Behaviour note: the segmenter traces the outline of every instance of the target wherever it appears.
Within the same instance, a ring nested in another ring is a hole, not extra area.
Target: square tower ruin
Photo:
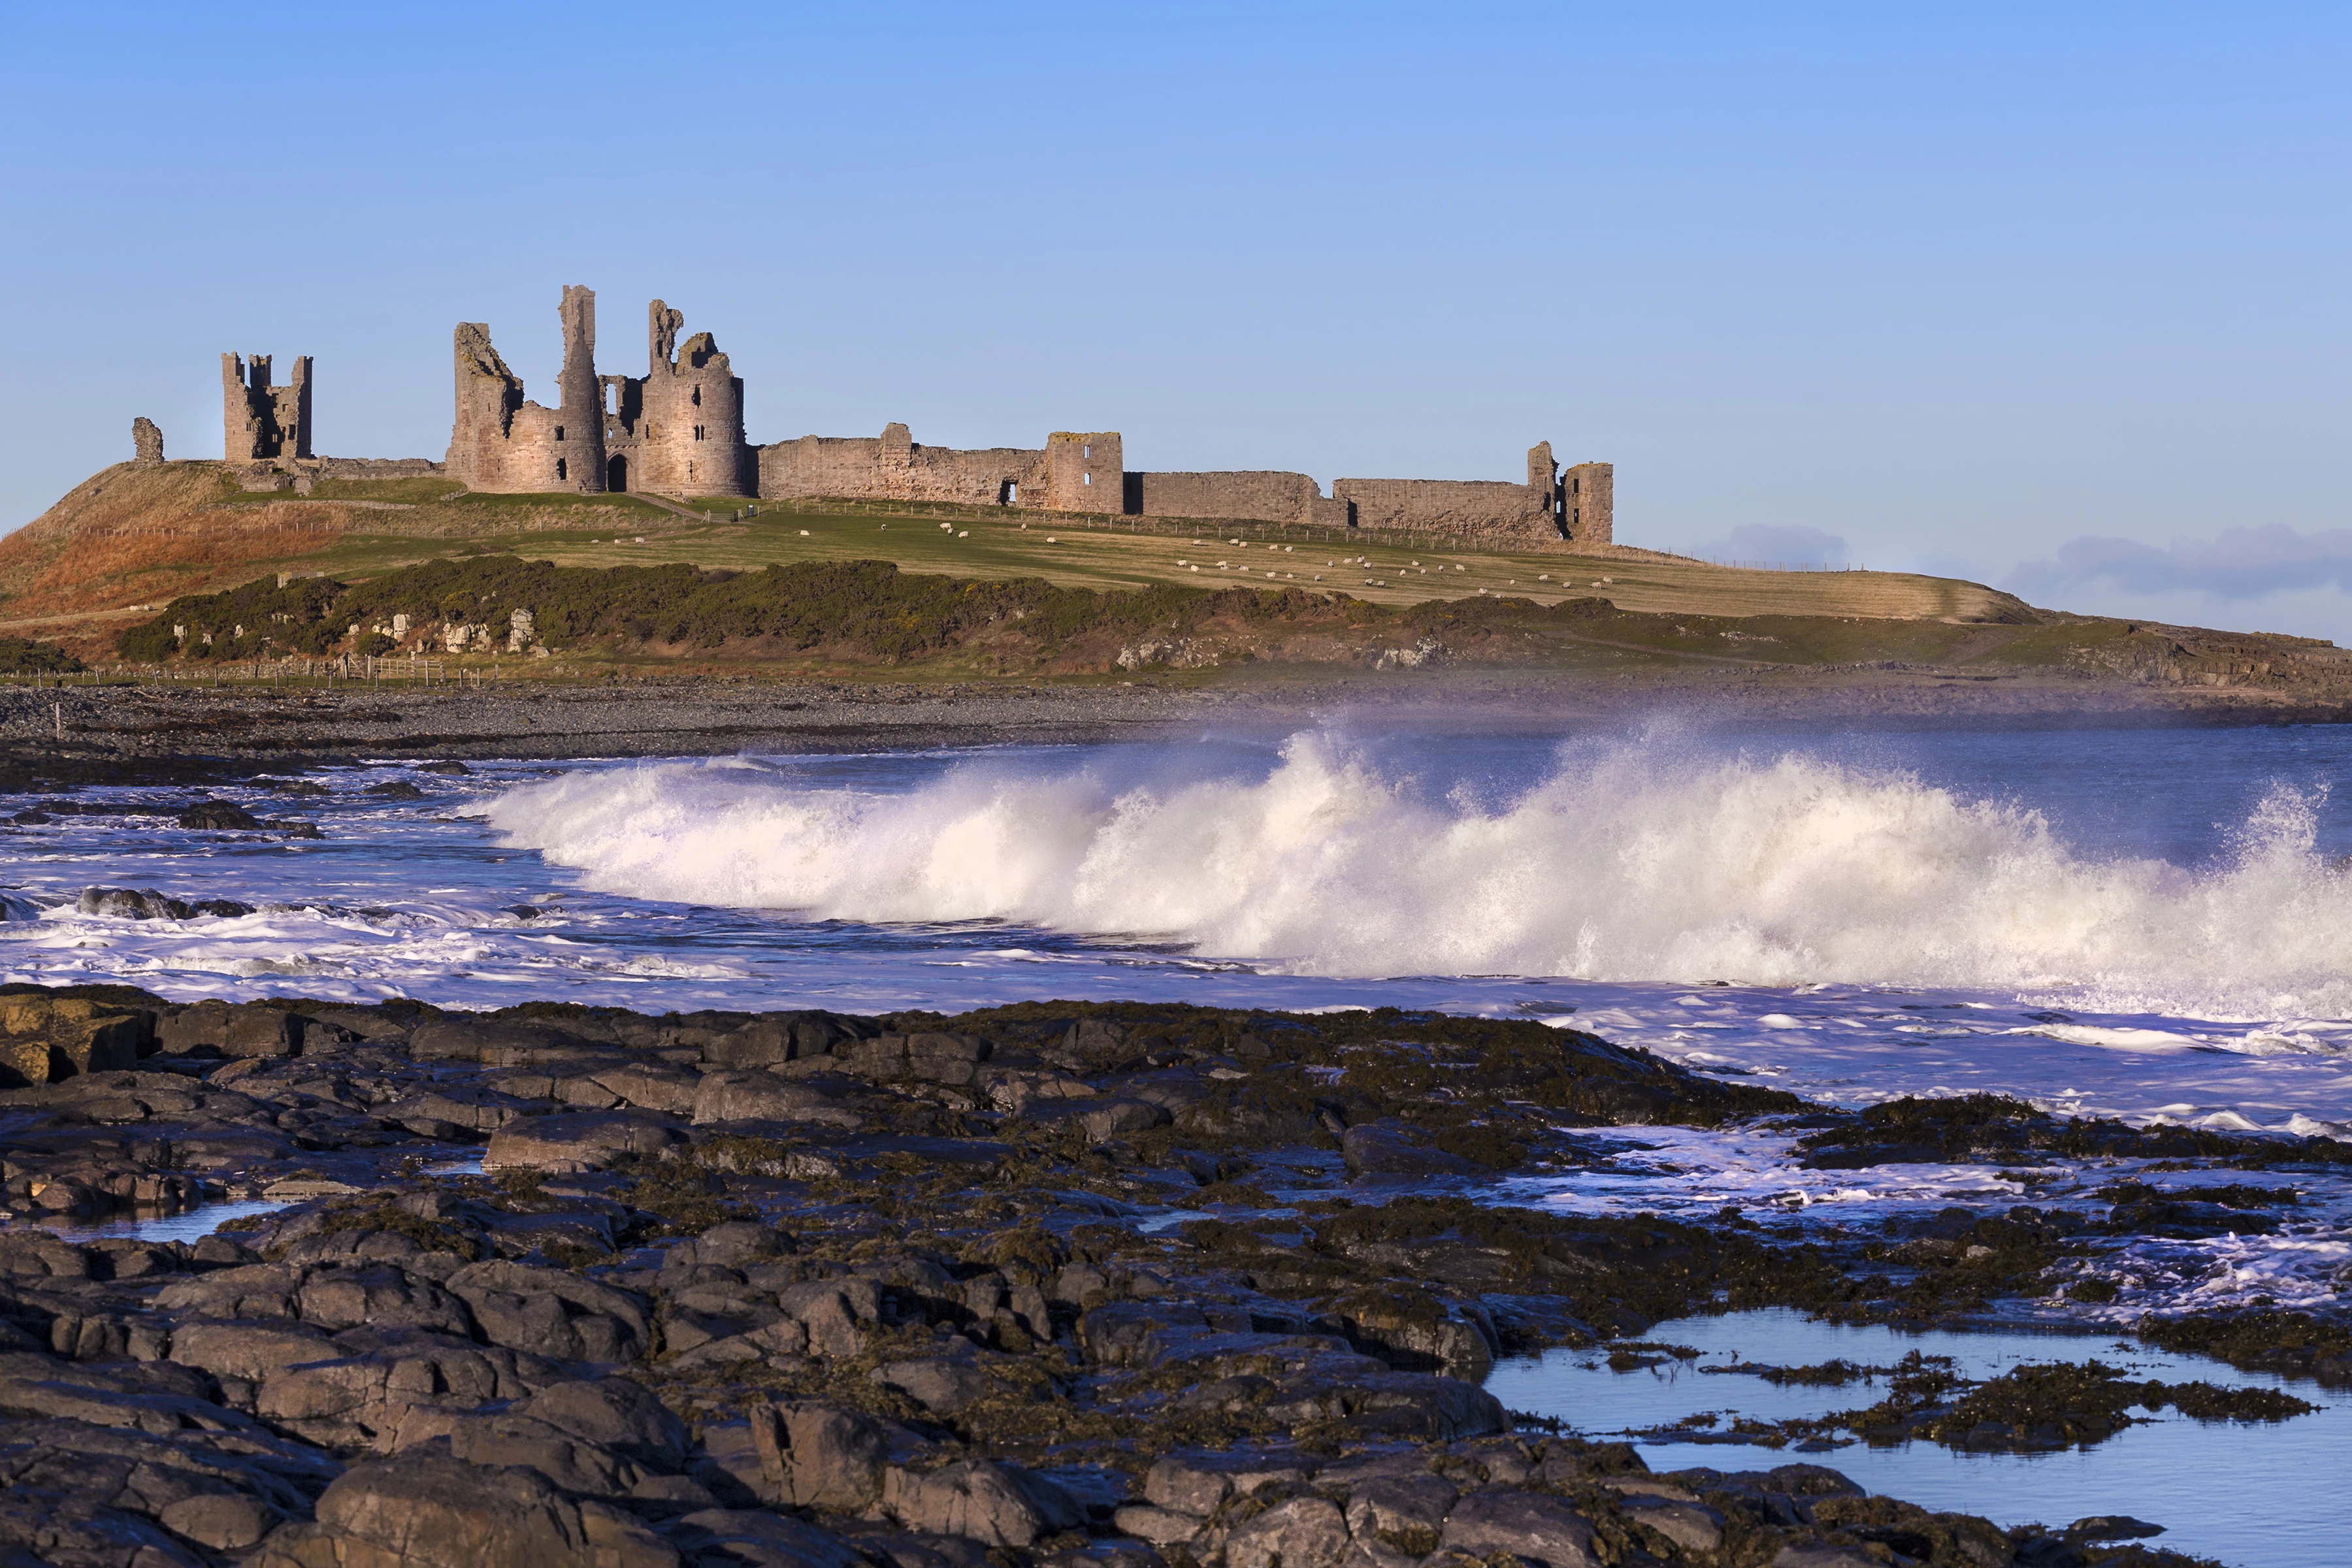
[[[226,352],[221,356],[224,401],[224,459],[229,463],[311,458],[312,359],[304,355],[294,361],[291,382],[283,386],[272,386],[270,356],[256,354],[246,360]]]

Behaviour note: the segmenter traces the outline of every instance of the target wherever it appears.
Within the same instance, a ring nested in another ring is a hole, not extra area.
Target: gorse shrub
[[[412,640],[446,625],[482,626],[503,643],[517,610],[530,612],[536,638],[559,650],[602,643],[772,658],[805,654],[897,663],[936,657],[981,642],[996,652],[1047,659],[1099,633],[1109,638],[1181,638],[1212,628],[1252,641],[1309,626],[1324,632],[1386,628],[1459,636],[1614,614],[1604,601],[1568,601],[1548,609],[1525,600],[1496,597],[1395,608],[1297,587],[1195,587],[1164,583],[1119,592],[1061,587],[1038,578],[971,580],[905,572],[883,560],[786,563],[741,574],[688,565],[569,567],[499,555],[436,560],[354,584],[311,577],[278,586],[266,578],[226,592],[178,598],[152,621],[121,633],[117,645],[125,658],[232,660],[291,654],[383,653],[401,646],[379,631],[406,615]]]
[[[0,637],[0,674],[81,673],[87,666],[58,645],[12,637]]]
[[[781,652],[828,647],[894,661],[944,651],[983,628],[1009,624],[1042,647],[1100,628],[1181,630],[1211,614],[1279,615],[1275,600],[1294,610],[1322,602],[1305,595],[1163,586],[1115,594],[1056,587],[1040,579],[971,581],[903,573],[887,562],[805,563],[738,574],[680,564],[580,568],[491,556],[433,562],[352,585],[314,577],[278,586],[266,578],[226,592],[177,598],[155,619],[121,634],[117,647],[128,658],[239,659],[271,654],[341,651],[355,623],[369,652],[384,650],[373,629],[406,614],[415,634],[436,623],[486,624],[502,638],[516,610],[530,611],[538,638],[558,647],[606,639],[709,650],[733,641],[764,642]]]

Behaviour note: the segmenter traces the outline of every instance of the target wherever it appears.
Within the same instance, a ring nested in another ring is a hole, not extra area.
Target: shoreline
[[[1864,728],[2097,729],[2262,727],[2352,721],[2352,704],[2286,703],[2251,693],[2197,695],[2077,680],[1962,679],[1920,672],[1866,670],[1799,676],[1745,673],[1702,680],[1497,671],[1294,677],[1283,672],[1213,684],[776,680],[678,676],[574,685],[536,680],[480,688],[218,688],[165,683],[0,689],[0,789],[92,783],[198,782],[276,768],[341,764],[362,758],[547,759],[716,755],[753,749],[786,753],[1101,742],[1204,724],[1263,728],[1313,724],[1339,713],[1439,728],[1609,727],[1666,712],[1727,728],[1801,722]]]
[[[1733,1210],[1699,1223],[1515,1207],[1505,1182],[1594,1160],[1642,1126],[1790,1124],[1823,1169],[1943,1159],[1960,1149],[2281,1172],[2334,1151],[2170,1128],[2072,1122],[1988,1097],[1833,1112],[1535,1022],[1383,1012],[1330,1016],[1168,1005],[1033,1003],[962,1014],[690,1013],[527,1003],[489,1014],[292,1001],[173,1005],[127,986],[5,988],[0,1014],[74,1070],[0,1094],[12,1167],[0,1231],[18,1345],[0,1395],[26,1377],[98,1425],[141,1425],[152,1468],[213,1467],[207,1504],[166,1527],[274,1568],[364,1555],[372,1514],[435,1496],[434,1531],[489,1514],[556,1537],[592,1520],[646,1564],[676,1564],[737,1533],[782,1552],[748,1560],[950,1568],[985,1548],[1020,1568],[1339,1563],[1351,1548],[1398,1568],[1461,1568],[1499,1552],[1546,1563],[1866,1565],[1874,1542],[1942,1542],[1935,1563],[2099,1563],[2108,1518],[2045,1528],[1868,1497],[1835,1469],[1834,1450],[1862,1439],[2021,1454],[2100,1443],[2138,1423],[2131,1405],[2170,1398],[2242,1422],[2302,1419],[2300,1397],[2132,1382],[2086,1362],[2053,1383],[2007,1375],[1904,1384],[1869,1409],[1722,1435],[1753,1468],[1654,1470],[1630,1442],[1515,1415],[1482,1386],[1499,1359],[1570,1347],[1636,1374],[1679,1353],[1643,1337],[1667,1320],[1781,1306],[1842,1321],[1962,1327],[2080,1268],[2117,1225],[2179,1226],[2187,1211],[2125,1193],[2102,1222],[2057,1203],[1851,1232]],[[2352,1332],[2247,1315],[2139,1325],[2148,1342],[2336,1386],[2352,1377]],[[236,1194],[278,1205],[193,1241],[62,1240],[32,1220],[169,1209]],[[126,1489],[68,1457],[38,1482],[53,1515],[121,1530]],[[212,1432],[272,1445],[270,1465],[221,1468]],[[11,1436],[79,1449],[43,1405]],[[418,1173],[478,1152],[484,1175]],[[181,1422],[160,1435],[140,1417],[161,1399]],[[2143,1568],[2195,1560],[2140,1548]]]

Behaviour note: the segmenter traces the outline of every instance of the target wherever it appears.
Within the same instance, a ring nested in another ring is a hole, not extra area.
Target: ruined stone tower
[[[1559,532],[1560,537],[1566,537],[1562,510],[1563,487],[1551,444],[1544,440],[1529,449],[1528,456],[1528,486],[1531,502]]]
[[[556,458],[555,489],[595,492],[606,489],[601,385],[594,368],[595,317],[593,290],[583,286],[565,286],[559,310],[563,331],[564,358],[559,379],[560,406],[551,445]]]
[[[649,362],[646,376],[599,375],[594,365],[595,324],[593,290],[569,285],[559,308],[566,346],[556,409],[525,400],[522,384],[492,347],[487,324],[461,323],[455,331],[455,416],[446,471],[478,491],[506,492],[656,490],[677,495],[755,496],[758,461],[743,433],[743,385],[709,332],[678,342],[683,316],[656,299],[649,307]]]
[[[224,460],[232,463],[311,457],[311,359],[307,355],[295,360],[290,384],[278,388],[271,385],[271,356],[254,355],[247,361],[226,352],[221,355],[224,400]]]
[[[743,433],[743,384],[709,332],[697,333],[680,345],[677,335],[684,324],[683,314],[656,299],[648,307],[648,369],[645,377],[607,376],[601,379],[609,394],[604,415],[608,489],[645,489],[690,495],[751,497],[757,493],[757,459]]]
[[[594,294],[583,286],[565,286],[559,309],[566,349],[559,384],[559,407],[551,409],[523,397],[523,384],[498,355],[484,323],[460,323],[455,331],[455,416],[446,472],[477,491],[598,493],[605,489],[604,433],[600,384],[594,367]]]
[[[1118,432],[1053,432],[1048,435],[1045,449],[1045,493],[1034,502],[1050,509],[1085,512],[1121,512],[1124,509],[1123,440]]]
[[[1570,467],[1561,479],[1561,518],[1568,539],[1580,546],[1613,545],[1613,465],[1603,462],[1588,462]]]

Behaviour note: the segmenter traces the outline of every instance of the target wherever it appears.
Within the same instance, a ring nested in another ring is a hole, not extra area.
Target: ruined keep
[[[246,360],[226,352],[221,356],[224,399],[224,458],[226,462],[311,458],[312,361],[308,355],[295,360],[290,382],[282,387],[271,384],[272,357],[256,354]]]
[[[523,384],[493,348],[486,323],[460,323],[455,333],[456,408],[446,472],[481,491],[596,493],[637,489],[692,495],[753,496],[759,466],[742,432],[742,384],[708,331],[677,343],[683,316],[656,299],[648,307],[648,369],[646,376],[600,375],[594,367],[595,300],[591,289],[567,285],[559,310],[565,350],[556,409],[525,399]]]
[[[1039,448],[952,449],[917,443],[906,424],[890,423],[878,437],[806,437],[754,447],[744,436],[744,384],[707,331],[680,341],[685,317],[658,299],[648,304],[648,365],[643,377],[597,372],[595,293],[576,284],[563,288],[558,309],[564,354],[552,408],[526,398],[523,382],[499,357],[486,323],[458,323],[454,331],[455,416],[446,461],[314,458],[310,450],[310,360],[299,359],[289,386],[272,387],[268,358],[224,355],[226,457],[249,488],[308,489],[315,479],[446,475],[479,492],[589,494],[641,490],[678,496],[948,502],[1114,516],[1308,524],[1423,533],[1493,547],[1604,549],[1613,545],[1613,468],[1597,461],[1560,468],[1548,441],[1528,450],[1525,481],[1341,478],[1326,490],[1311,475],[1285,471],[1163,472],[1126,469],[1119,432],[1055,431]]]
[[[133,420],[134,462],[142,466],[159,465],[164,461],[163,437],[160,427],[146,416],[137,416]]]
[[[605,488],[602,389],[594,369],[595,315],[593,291],[583,287],[566,286],[558,307],[565,353],[558,382],[559,406],[551,409],[524,397],[522,380],[509,370],[492,345],[486,324],[460,323],[455,331],[456,416],[446,464],[446,474],[478,490],[498,492],[602,492]]]

